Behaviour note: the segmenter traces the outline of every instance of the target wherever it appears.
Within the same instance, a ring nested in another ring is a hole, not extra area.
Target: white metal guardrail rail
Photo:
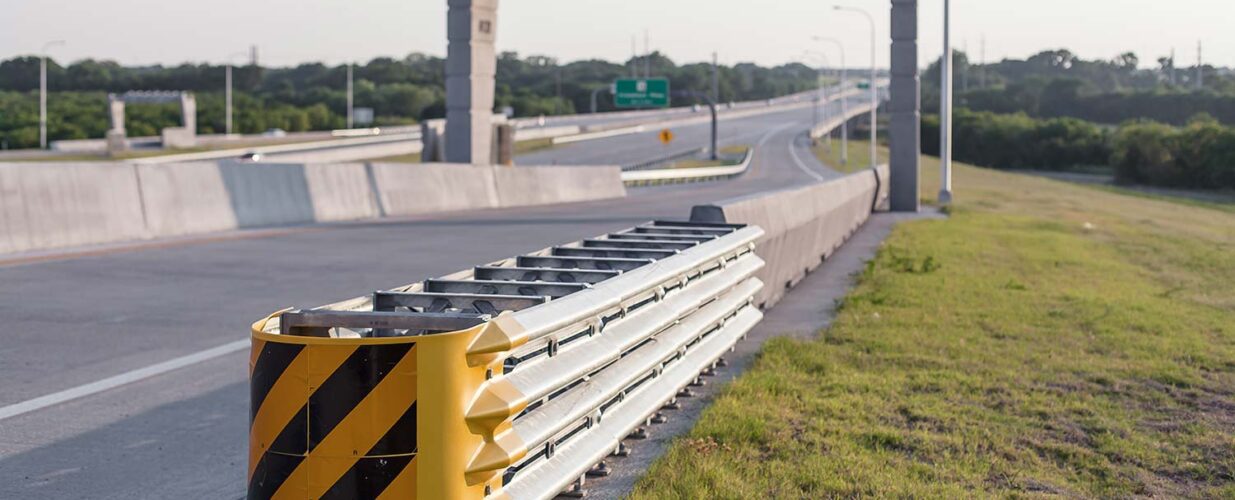
[[[763,317],[752,301],[764,284],[754,276],[765,264],[753,251],[764,230],[746,225],[656,221],[621,231],[546,249],[407,286],[314,309],[283,311],[253,324],[249,498],[395,495],[418,498],[550,498],[570,488],[581,488],[584,476],[621,447],[620,441],[649,423],[663,407],[674,403]]]

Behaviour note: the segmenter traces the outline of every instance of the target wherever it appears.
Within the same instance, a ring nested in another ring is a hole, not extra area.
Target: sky
[[[287,66],[310,61],[337,63],[419,52],[444,55],[446,0],[0,0],[0,58],[38,53],[47,40],[65,40],[67,44],[49,49],[55,60],[108,59],[127,65],[246,61],[249,45],[257,45],[263,65]],[[503,0],[499,1],[498,50],[555,57],[565,61],[592,58],[623,61],[631,56],[632,37],[643,51],[645,29],[651,46],[679,62],[709,61],[714,50],[722,63],[753,62],[766,65],[811,59],[806,50],[825,51],[835,67],[839,53],[810,39],[816,35],[835,37],[845,43],[847,67],[864,67],[870,64],[870,26],[860,14],[832,10],[830,0]],[[981,40],[985,39],[985,59],[1022,58],[1045,49],[1066,48],[1087,59],[1109,59],[1132,50],[1146,67],[1176,48],[1178,66],[1195,64],[1197,40],[1204,42],[1206,63],[1235,67],[1235,32],[1228,25],[1235,16],[1235,0],[952,0],[953,48],[967,48],[972,60],[979,61]],[[922,66],[942,53],[942,0],[919,0],[919,55]],[[876,63],[881,67],[888,65],[889,5],[887,0],[834,0],[838,3],[867,9],[874,17],[877,40]]]

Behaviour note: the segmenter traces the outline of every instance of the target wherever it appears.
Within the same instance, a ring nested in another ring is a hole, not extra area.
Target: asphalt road
[[[803,109],[732,120],[721,127],[726,141],[758,145],[751,171],[736,180],[631,189],[627,198],[556,206],[470,212],[374,222],[235,233],[205,240],[109,249],[24,264],[0,264],[0,408],[248,338],[248,324],[268,313],[287,306],[314,306],[431,277],[540,248],[630,226],[654,218],[685,218],[690,206],[754,192],[796,185],[838,175],[821,166],[804,147],[812,111]],[[241,350],[113,389],[0,421],[0,498],[242,498],[245,492],[248,398],[247,373],[248,349]],[[646,133],[591,141],[536,154],[535,160],[613,164],[649,151]],[[696,140],[706,123],[677,131],[682,144]]]

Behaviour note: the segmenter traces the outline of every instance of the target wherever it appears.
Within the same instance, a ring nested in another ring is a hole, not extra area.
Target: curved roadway
[[[96,249],[49,256],[39,261],[0,262],[0,328],[4,342],[0,346],[0,498],[241,498],[245,495],[248,426],[247,339],[249,322],[286,306],[314,306],[447,273],[521,253],[626,227],[654,218],[685,218],[692,205],[755,192],[802,184],[840,175],[823,167],[805,147],[812,112],[807,108],[721,122],[722,142],[757,145],[751,171],[735,180],[629,189],[627,198],[564,205],[466,212],[370,222],[233,233],[198,239]],[[584,142],[520,157],[519,162],[624,163],[663,154],[650,132]],[[3,413],[35,398],[83,386],[221,346],[230,353],[94,394],[8,418]],[[708,123],[675,128],[681,148],[706,141]]]

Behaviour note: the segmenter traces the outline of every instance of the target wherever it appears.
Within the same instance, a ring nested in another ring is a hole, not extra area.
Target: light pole
[[[833,44],[838,50],[840,54],[840,86],[841,92],[845,92],[846,80],[846,69],[844,45],[837,39],[828,37],[814,36],[812,40]],[[840,99],[842,120],[841,127],[841,164],[846,166],[848,161],[847,148],[847,138],[848,134],[847,127],[848,120],[847,107],[847,98]]]
[[[819,101],[823,100],[823,123],[829,122],[829,114],[827,110],[828,101],[826,88],[822,82],[824,70],[829,64],[826,54],[818,51],[813,51],[807,50],[804,55],[811,56],[815,56],[821,59],[822,65],[817,72],[817,89],[815,99],[815,104],[812,108],[812,118],[813,124],[812,129],[820,123],[817,116],[819,105]],[[830,133],[828,136],[828,143],[830,146]]]
[[[877,153],[877,114],[878,96],[876,80],[876,29],[873,17],[865,10],[856,7],[835,5],[834,10],[859,13],[867,19],[870,29],[870,51],[871,63],[869,89],[871,95],[870,124],[870,159],[872,169],[878,164]]]
[[[65,44],[64,40],[56,40],[45,43],[42,48],[40,56],[40,116],[39,121],[40,143],[40,149],[47,149],[47,83],[46,54],[51,47]]]
[[[937,200],[942,204],[950,203],[952,198],[951,179],[951,124],[953,89],[952,66],[952,48],[950,38],[950,0],[944,0],[943,27],[943,52],[941,59],[940,142],[941,188]]]
[[[347,106],[347,128],[352,129],[354,125],[354,99],[353,76],[353,64],[348,61],[346,74],[347,74],[346,92]]]
[[[247,54],[240,52],[229,55],[225,69],[225,136],[231,136],[233,129],[233,61],[238,57],[243,57]]]

